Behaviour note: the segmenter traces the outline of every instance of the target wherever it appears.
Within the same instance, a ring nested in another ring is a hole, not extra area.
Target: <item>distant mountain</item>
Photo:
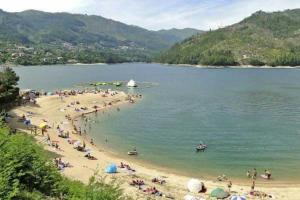
[[[194,35],[201,34],[205,32],[200,30],[190,28],[180,29],[176,29],[174,28],[172,29],[165,30],[165,29],[157,31],[157,33],[163,36],[169,41],[173,41],[175,43],[181,41]]]
[[[238,23],[227,27],[197,35],[185,40],[179,44],[174,45],[173,47],[162,54],[158,60],[161,62],[170,63],[216,65],[270,65],[274,66],[283,65],[289,65],[291,66],[300,65],[300,9],[294,9],[281,12],[268,13],[259,11],[249,17]]]
[[[55,48],[59,49],[66,45],[72,49],[83,50],[93,50],[94,55],[100,52],[107,57],[114,57],[118,56],[117,61],[145,61],[150,60],[151,56],[158,53],[162,50],[166,49],[178,42],[199,32],[194,29],[184,29],[182,30],[176,29],[161,31],[151,31],[135,26],[129,25],[116,21],[93,15],[86,15],[63,13],[50,13],[34,10],[30,10],[14,13],[6,12],[0,9],[0,46],[6,44],[24,45],[37,48],[50,48],[53,52]]]

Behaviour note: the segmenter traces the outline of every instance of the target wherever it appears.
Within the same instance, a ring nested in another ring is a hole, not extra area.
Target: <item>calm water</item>
[[[111,149],[125,156],[127,151],[136,146],[141,153],[137,159],[161,166],[171,168],[186,174],[201,177],[215,176],[225,174],[234,178],[244,177],[246,170],[255,167],[261,172],[266,168],[270,168],[276,180],[281,181],[298,181],[300,174],[299,170],[300,162],[300,70],[296,69],[203,69],[187,67],[164,66],[157,64],[135,64],[68,66],[20,67],[14,68],[21,77],[20,88],[27,88],[51,90],[72,87],[81,83],[97,81],[128,80],[132,78],[142,83],[140,87],[131,92],[139,92],[145,97],[135,105],[123,106],[119,112],[114,111],[99,115],[93,124],[90,134],[98,143],[103,143],[106,137],[109,141],[106,145]],[[199,141],[204,141],[209,147],[205,153],[195,153],[194,148]]]

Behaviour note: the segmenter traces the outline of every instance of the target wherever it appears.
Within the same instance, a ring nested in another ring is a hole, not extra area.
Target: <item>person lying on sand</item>
[[[97,158],[93,156],[89,153],[84,156],[85,157],[86,157],[90,160],[97,160]]]
[[[65,139],[69,138],[69,132],[68,130],[65,134],[63,131],[60,131],[58,135],[58,137],[65,138]]]
[[[85,147],[81,146],[78,146],[74,149],[78,149],[76,150],[83,152],[85,151]]]
[[[133,181],[129,184],[132,186],[140,186],[145,185],[144,181],[142,180],[131,180]]]
[[[162,196],[162,193],[158,191],[155,187],[151,188],[148,188],[142,191],[144,192],[155,195],[160,196]]]
[[[269,198],[274,198],[273,195],[265,193],[266,192],[256,191],[251,191],[250,194],[252,196],[258,197],[262,199]]]
[[[153,183],[158,183],[162,185],[162,184],[166,183],[166,181],[162,179],[154,178],[152,180]]]
[[[134,172],[137,170],[132,169],[128,164],[124,164],[122,161],[119,167],[120,168],[124,168],[130,171]]]

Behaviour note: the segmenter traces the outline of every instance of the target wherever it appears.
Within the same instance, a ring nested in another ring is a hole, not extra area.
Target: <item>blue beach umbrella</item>
[[[246,197],[242,196],[233,196],[232,195],[231,200],[246,200]]]
[[[105,172],[108,173],[116,173],[117,171],[117,166],[114,164],[109,165],[107,168],[106,166]]]

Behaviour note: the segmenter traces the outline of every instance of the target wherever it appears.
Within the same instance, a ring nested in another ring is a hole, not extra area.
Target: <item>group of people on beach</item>
[[[252,178],[253,180],[257,179],[257,173],[258,175],[256,168],[254,168],[251,174],[250,170],[247,171],[246,175],[248,178]],[[265,169],[264,174],[261,174],[261,177],[265,179],[271,179],[271,174],[270,170]]]
[[[119,168],[124,168],[128,170],[129,171],[135,172],[136,170],[130,167],[129,165],[122,162],[121,161]]]
[[[67,167],[71,167],[70,163],[62,161],[62,160],[59,156],[57,159],[56,157],[53,161],[56,167],[60,170],[62,170]]]

